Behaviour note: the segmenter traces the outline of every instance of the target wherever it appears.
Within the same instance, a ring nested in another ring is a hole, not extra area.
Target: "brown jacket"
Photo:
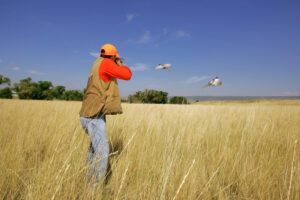
[[[105,82],[99,78],[99,68],[103,59],[104,58],[100,57],[94,63],[90,73],[87,85],[87,88],[83,98],[82,107],[79,113],[81,117],[85,117],[89,118],[101,114],[122,114],[121,99],[119,93],[118,82],[117,84],[117,79],[112,77],[108,82]]]

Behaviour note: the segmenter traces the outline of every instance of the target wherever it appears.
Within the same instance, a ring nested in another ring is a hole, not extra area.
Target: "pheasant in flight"
[[[222,81],[217,77],[215,78],[210,81],[204,86],[202,87],[204,88],[210,86],[218,86],[222,85]]]
[[[160,64],[153,69],[166,69],[170,72],[172,73],[172,72],[169,67],[172,65],[170,64]]]

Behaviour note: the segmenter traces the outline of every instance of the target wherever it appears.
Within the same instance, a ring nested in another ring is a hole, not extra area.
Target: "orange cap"
[[[117,52],[116,57],[119,58],[120,58],[119,54]]]
[[[106,55],[115,56],[117,55],[117,51],[116,47],[110,44],[106,44],[102,46],[100,51],[101,55]]]

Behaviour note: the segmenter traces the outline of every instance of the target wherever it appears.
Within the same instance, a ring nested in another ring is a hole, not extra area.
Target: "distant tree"
[[[170,101],[171,104],[187,104],[188,102],[186,98],[187,97],[179,96],[175,96],[171,98]]]
[[[64,99],[64,95],[65,91],[66,91],[65,86],[55,86],[52,90],[52,94],[55,99]]]
[[[31,81],[33,80],[29,77],[28,78],[20,80],[20,82],[18,83],[14,83],[14,90],[15,90],[17,94],[20,99],[33,99],[37,97],[38,95],[38,91],[37,84]]]
[[[128,95],[127,99],[128,97],[128,102],[131,103],[137,103],[134,98],[134,95]]]
[[[12,97],[12,89],[10,87],[7,87],[0,89],[0,98],[4,98],[11,99]],[[9,78],[7,77],[2,76],[4,75],[0,75],[0,85],[4,84],[8,84],[6,85],[10,86],[11,82]]]
[[[55,86],[54,88],[52,82],[48,81],[43,81],[33,82],[31,78],[29,77],[19,81],[19,83],[14,83],[14,85],[13,89],[16,93],[20,99],[30,99],[49,100],[56,99],[81,101],[83,98],[83,94],[81,91],[75,90],[66,90],[65,86]],[[0,98],[11,98],[9,97],[12,96],[12,89],[11,91],[11,95],[10,95],[9,96],[9,91],[6,87],[5,91],[2,91]],[[10,83],[9,79],[1,75],[0,79],[2,84],[3,83]]]
[[[4,75],[0,75],[0,86],[1,84],[5,84],[5,83],[9,85],[10,87],[11,82],[9,78],[7,77],[2,76]]]
[[[39,89],[43,91],[48,90],[49,90],[53,87],[52,82],[48,81],[38,81],[38,85]]]
[[[0,98],[12,99],[12,91],[10,87],[4,87],[6,88],[0,89]]]
[[[133,95],[129,95],[128,98],[128,102],[131,103],[142,103],[142,97],[141,93],[143,92],[139,91],[137,92],[135,92],[137,93]]]
[[[40,81],[37,83],[32,81],[32,80],[29,76],[28,78],[20,80],[20,82],[14,84],[14,89],[21,100],[22,99],[41,99],[39,100],[45,99],[49,100],[53,99],[52,90],[53,85],[52,84],[50,81]]]
[[[128,96],[128,101],[131,103],[152,103],[161,104],[165,104],[168,102],[168,98],[167,97],[168,93],[166,92],[149,89],[145,89],[143,92],[141,91],[136,92],[136,94]]]
[[[128,102],[128,100],[123,98],[121,98],[121,102]]]
[[[52,88],[53,88],[52,82],[48,81],[38,81],[38,95],[37,99],[43,99],[52,100],[53,98]]]
[[[66,100],[81,101],[82,101],[83,97],[83,93],[77,90],[69,90],[65,92],[64,95],[64,99]]]

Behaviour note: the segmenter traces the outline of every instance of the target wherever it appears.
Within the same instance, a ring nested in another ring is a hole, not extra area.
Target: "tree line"
[[[138,91],[134,94],[133,95],[129,95],[127,101],[130,103],[145,103],[164,104],[168,104],[166,103],[175,104],[188,104],[186,97],[180,96],[175,96],[169,99],[168,101],[168,93],[163,91],[159,91],[151,89],[146,89],[143,91]]]
[[[11,82],[9,78],[2,75],[0,75],[0,85],[5,84],[7,86],[1,89],[0,90],[0,98],[6,98],[10,99],[13,98],[13,94],[15,93],[18,97],[20,99],[26,99],[49,100],[57,99],[62,100],[70,100],[81,101],[83,98],[83,92],[78,90],[66,90],[65,86],[53,86],[52,82],[48,81],[43,81],[33,82],[31,78],[30,77],[20,80],[19,83],[15,83],[11,87]]]
[[[15,83],[11,87],[11,80],[7,77],[0,75],[0,85],[6,85],[6,87],[0,89],[0,98],[6,98],[10,99],[13,98],[13,94],[17,95],[19,99],[26,99],[49,100],[57,99],[60,100],[69,100],[82,101],[84,92],[77,90],[66,90],[65,86],[53,86],[52,82],[48,81],[43,81],[33,82],[30,77],[21,80],[17,83]],[[134,95],[129,95],[127,99],[122,99],[122,102],[137,103],[143,103],[166,104],[168,103],[173,104],[188,104],[186,97],[180,96],[175,96],[169,99],[168,98],[168,93],[163,91],[159,91],[151,89],[146,89],[143,91],[137,91]]]

